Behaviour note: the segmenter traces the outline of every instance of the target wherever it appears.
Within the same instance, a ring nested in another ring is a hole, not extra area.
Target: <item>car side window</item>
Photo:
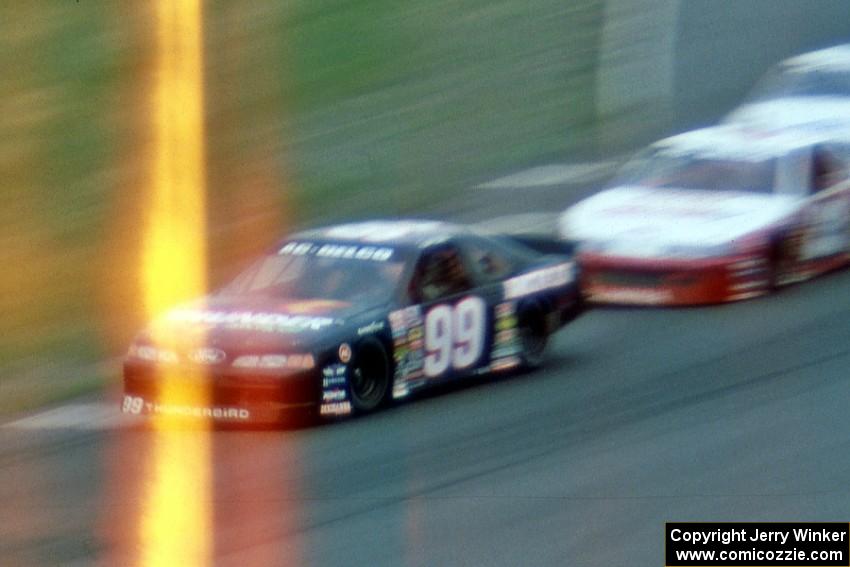
[[[414,303],[420,303],[432,301],[466,291],[472,288],[472,280],[458,250],[453,246],[442,246],[424,253],[418,264],[411,282],[410,295]]]
[[[812,180],[811,185],[813,194],[835,185],[843,180],[847,179],[847,170],[846,166],[834,153],[827,149],[822,147],[816,147],[812,155]]]
[[[461,243],[462,247],[470,262],[471,267],[480,280],[490,282],[501,280],[512,273],[515,267],[507,255],[490,242],[484,239],[472,238],[471,237]]]

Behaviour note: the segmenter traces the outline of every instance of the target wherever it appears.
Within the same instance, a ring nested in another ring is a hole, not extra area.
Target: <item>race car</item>
[[[538,253],[507,236],[488,235],[441,221],[398,221],[357,222],[302,232],[289,237],[216,293],[171,310],[135,339],[125,359],[123,412],[134,414],[161,414],[228,422],[272,423],[284,420],[294,410],[306,410],[327,418],[367,412],[431,386],[477,375],[540,365],[549,336],[579,313],[580,305],[574,262],[567,256]],[[208,403],[157,397],[163,373],[193,381],[208,392]]]
[[[730,126],[716,126],[681,134],[655,143],[626,166],[611,187],[570,207],[558,218],[560,237],[576,244],[582,288],[588,300],[601,303],[681,305],[718,303],[760,296],[782,285],[803,280],[848,263],[850,251],[850,185],[847,174],[848,142],[794,133],[761,133]]]
[[[771,69],[759,83],[744,103],[724,118],[724,123],[769,130],[794,128],[815,131],[839,133],[850,139],[850,43],[803,54],[784,60]]]

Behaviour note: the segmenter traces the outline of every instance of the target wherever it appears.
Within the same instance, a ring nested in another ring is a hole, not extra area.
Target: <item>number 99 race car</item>
[[[482,235],[457,225],[428,221],[374,221],[336,226],[294,234],[216,293],[190,304],[174,308],[136,337],[125,359],[123,412],[210,419],[215,422],[275,423],[301,408],[325,417],[364,413],[429,386],[469,376],[539,365],[549,336],[576,315],[580,308],[574,264],[568,256],[539,254],[506,236]],[[200,382],[209,393],[203,406],[189,399],[159,399],[159,384],[163,373]],[[166,329],[171,339],[166,345],[154,340],[153,328]]]

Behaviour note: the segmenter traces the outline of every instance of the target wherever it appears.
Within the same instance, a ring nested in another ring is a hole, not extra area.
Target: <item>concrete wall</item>
[[[741,101],[760,76],[774,63],[790,55],[839,43],[850,42],[850,0],[607,0],[597,83],[597,110],[601,120],[600,135],[603,147],[628,147],[647,142],[669,133],[712,123]]]
[[[736,1],[686,0],[681,3],[678,27],[675,64],[675,122],[687,127],[714,120],[736,105],[769,66],[791,55],[839,43],[850,42],[850,2],[846,0],[740,0]]]

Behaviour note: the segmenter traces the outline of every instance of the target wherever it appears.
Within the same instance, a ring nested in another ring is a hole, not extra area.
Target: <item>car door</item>
[[[800,257],[802,261],[818,260],[844,254],[850,249],[850,186],[847,165],[836,149],[819,145],[813,147],[810,159],[809,195],[804,212],[804,234]]]
[[[409,290],[410,302],[421,314],[423,337],[418,346],[421,350],[422,374],[425,380],[434,382],[475,373],[488,367],[493,324],[493,304],[498,290],[491,286],[479,286],[474,273],[470,268],[468,260],[454,243],[442,243],[424,251],[414,271]]]

